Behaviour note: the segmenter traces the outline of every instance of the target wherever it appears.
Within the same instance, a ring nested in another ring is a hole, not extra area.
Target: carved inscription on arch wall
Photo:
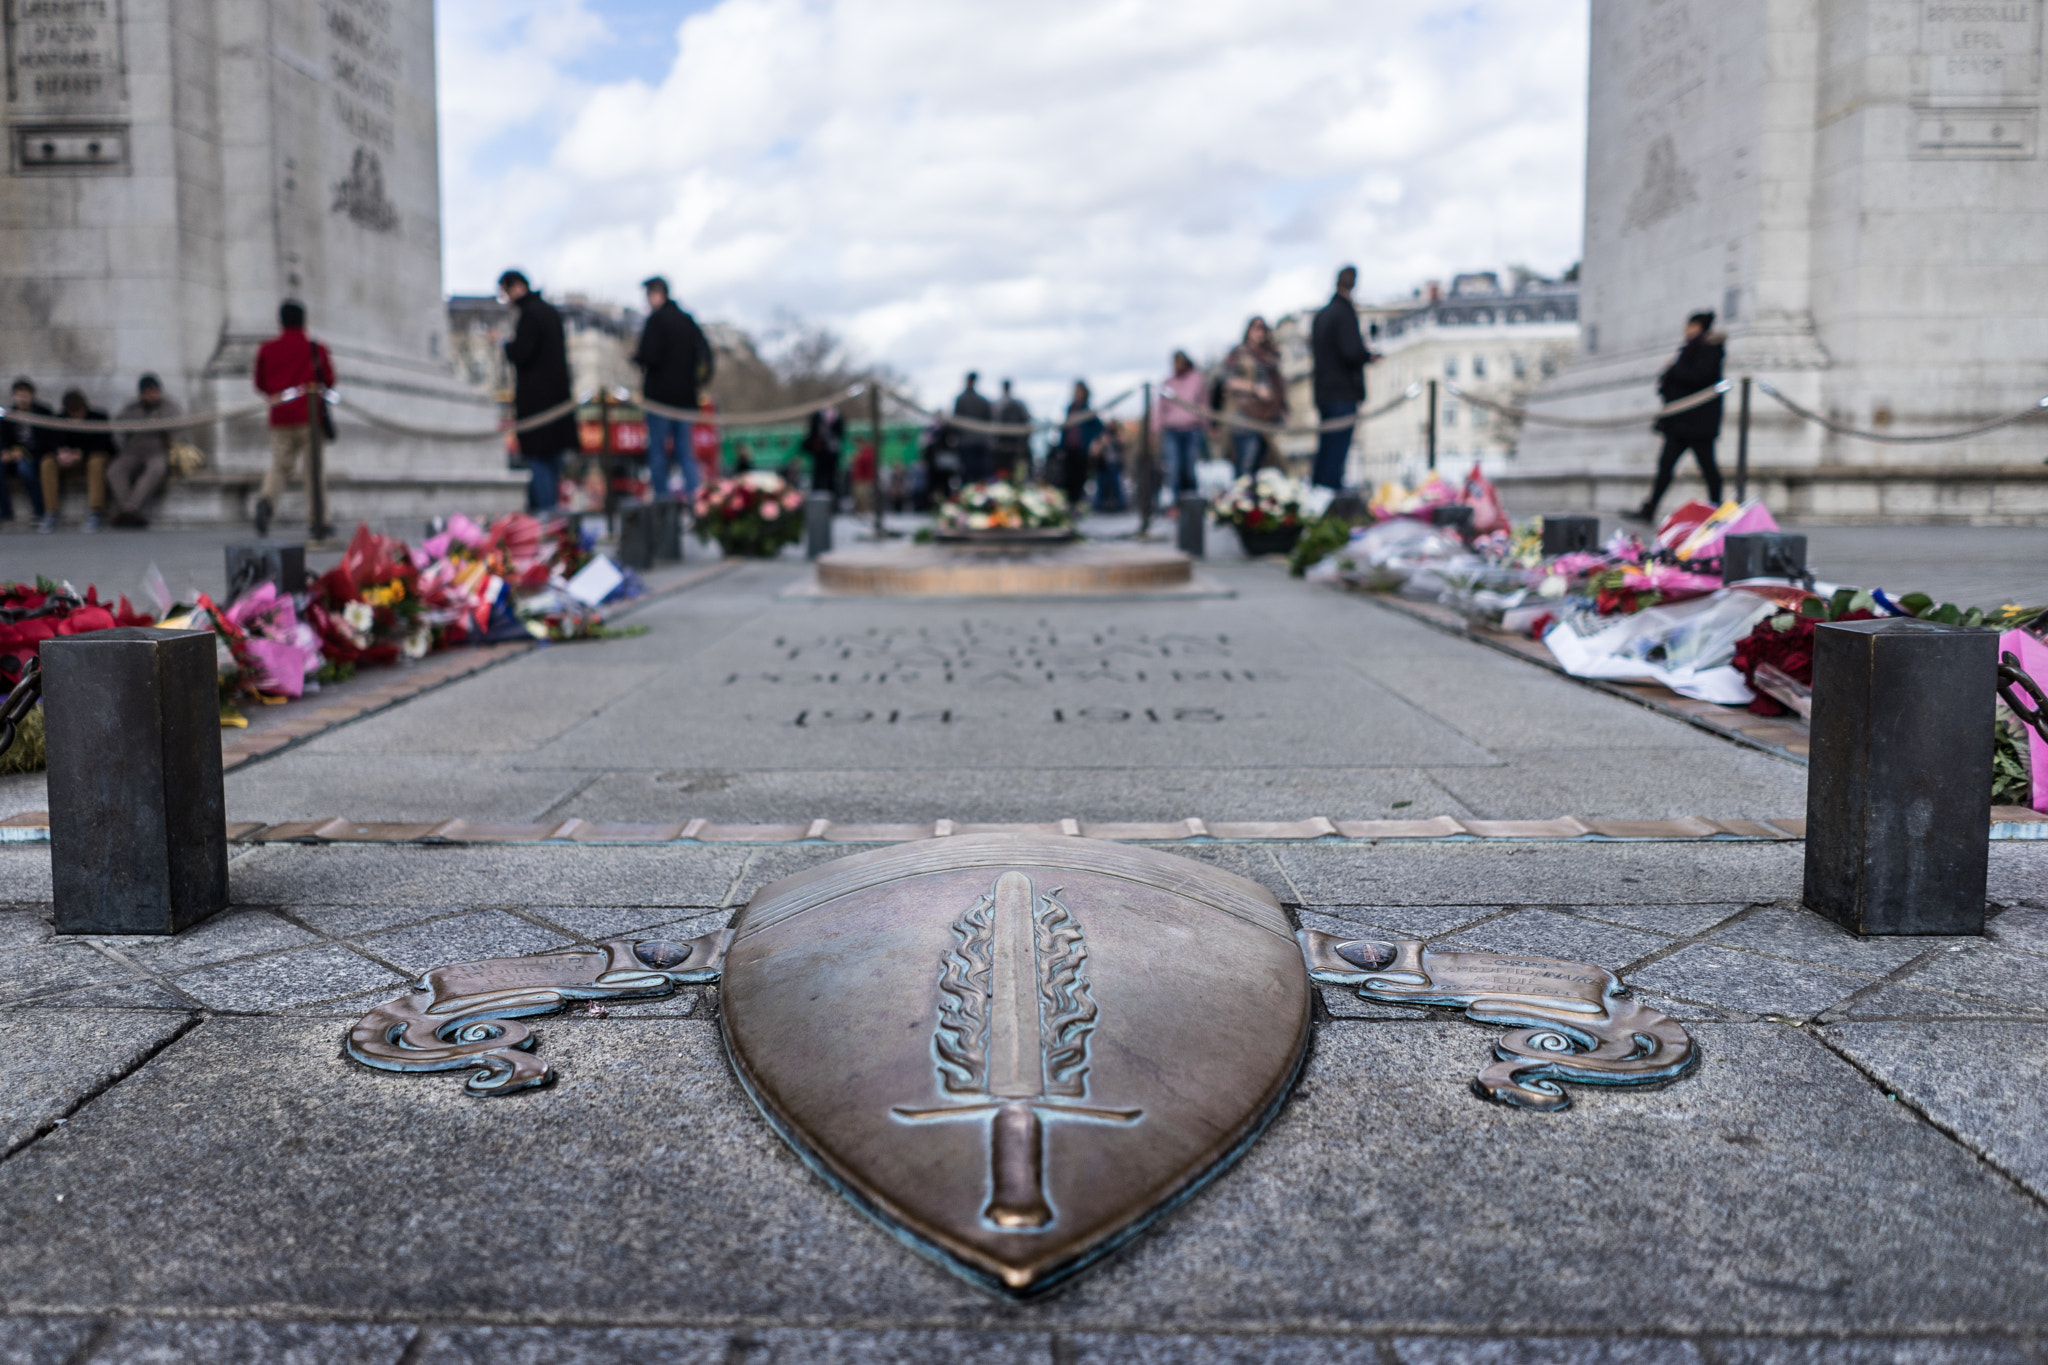
[[[1913,154],[1920,157],[1967,158],[2030,158],[2036,155],[2042,78],[2042,0],[1919,0]]]
[[[368,230],[387,234],[398,229],[400,216],[386,189],[384,158],[396,152],[396,116],[403,55],[394,35],[393,0],[322,0],[322,26],[326,34],[333,109],[336,124],[352,142],[347,175],[334,184],[331,210]]]

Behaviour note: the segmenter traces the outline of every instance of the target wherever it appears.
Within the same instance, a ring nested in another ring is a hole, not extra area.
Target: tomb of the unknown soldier
[[[0,543],[0,1365],[1148,1365],[2039,1365],[2048,1359],[2048,529],[2048,203],[2041,202],[2039,0],[1677,0],[1153,9],[423,0],[0,0],[8,74],[1,214]]]

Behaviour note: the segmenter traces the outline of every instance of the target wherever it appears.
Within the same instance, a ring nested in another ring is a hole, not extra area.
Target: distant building
[[[1531,391],[1569,362],[1578,350],[1578,285],[1574,279],[1551,280],[1517,268],[1507,286],[1491,271],[1456,275],[1447,293],[1432,282],[1411,300],[1359,309],[1369,346],[1385,358],[1367,369],[1367,410],[1383,405],[1414,384],[1438,383],[1437,454],[1439,468],[1463,474],[1476,460],[1491,477],[1510,469],[1521,441],[1521,423],[1449,394],[1448,385],[1507,406],[1519,406]],[[1427,467],[1428,405],[1424,397],[1365,424],[1354,444],[1347,482],[1370,486],[1389,479],[1413,480]]]
[[[572,380],[577,395],[594,395],[598,388],[637,390],[641,374],[631,362],[645,317],[636,311],[571,293],[550,300],[562,315]],[[513,311],[494,296],[456,295],[447,299],[447,322],[450,356],[463,383],[502,402],[511,402],[515,378],[502,350],[517,325]]]

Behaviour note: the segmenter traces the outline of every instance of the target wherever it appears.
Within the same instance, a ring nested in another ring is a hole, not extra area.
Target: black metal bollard
[[[1727,583],[1759,578],[1781,578],[1791,580],[1805,580],[1807,539],[1804,535],[1767,532],[1730,535],[1724,538],[1722,578]]]
[[[47,640],[41,648],[56,932],[66,934],[173,934],[226,907],[229,899],[215,635],[210,631],[121,628]]]
[[[1861,934],[1904,935],[1982,934],[1986,903],[1997,640],[1993,632],[1900,618],[1819,625],[1814,634],[1814,679],[1803,902]]]
[[[622,564],[641,571],[652,569],[660,538],[659,513],[654,503],[627,503],[618,508],[619,523],[617,557]]]
[[[278,591],[288,594],[304,591],[306,579],[304,545],[261,541],[224,547],[227,593],[224,602],[231,602],[266,581],[276,584]]]
[[[672,499],[662,498],[653,504],[656,514],[656,542],[654,548],[654,558],[664,562],[681,562],[684,557],[682,532],[683,528],[682,505]]]
[[[1176,537],[1177,549],[1194,558],[1205,558],[1205,530],[1208,507],[1207,499],[1196,493],[1182,493],[1177,499]]]
[[[834,492],[813,492],[807,495],[805,506],[807,547],[807,558],[814,559],[831,551],[833,542],[833,521],[838,501]]]
[[[1542,554],[1547,557],[1595,550],[1598,545],[1599,517],[1590,515],[1570,514],[1566,515],[1545,515],[1542,519]]]
[[[1449,530],[1467,543],[1471,540],[1475,512],[1471,506],[1462,504],[1446,504],[1431,508],[1431,524],[1437,528]]]

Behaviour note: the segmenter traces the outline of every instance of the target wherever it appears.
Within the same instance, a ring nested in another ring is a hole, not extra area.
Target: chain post
[[[1143,409],[1140,420],[1138,463],[1138,484],[1141,504],[1138,537],[1141,541],[1149,538],[1149,530],[1159,489],[1159,479],[1152,449],[1152,385],[1148,380],[1143,386]]]
[[[1744,375],[1741,380],[1738,419],[1738,438],[1735,483],[1735,498],[1738,503],[1745,501],[1748,478],[1749,446],[1751,410],[1752,376]]]
[[[1428,381],[1427,428],[1427,469],[1434,471],[1437,466],[1437,436],[1439,393],[1439,385],[1437,379],[1432,379]]]
[[[887,538],[884,508],[885,472],[885,456],[883,438],[881,381],[871,378],[869,385],[869,400],[870,438],[874,454],[872,496],[874,504],[874,539],[880,541]]]

